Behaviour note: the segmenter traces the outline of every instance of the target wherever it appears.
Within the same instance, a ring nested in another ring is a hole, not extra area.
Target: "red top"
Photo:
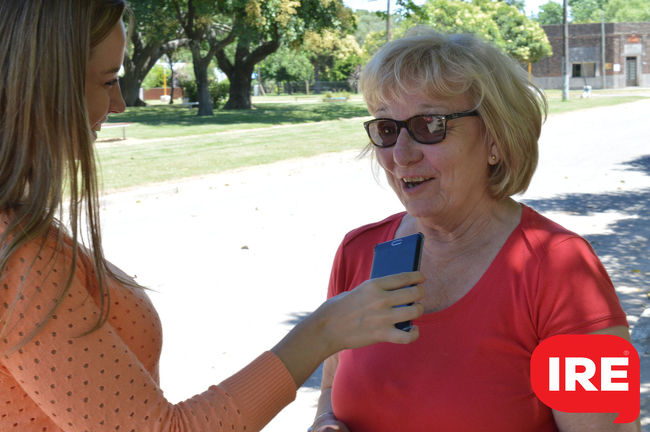
[[[587,333],[614,326],[627,325],[626,318],[608,275],[587,241],[540,215],[524,205],[521,220],[480,280],[465,296],[444,310],[427,314],[414,322],[420,327],[420,338],[411,345],[383,344],[341,352],[332,390],[334,414],[354,432],[410,431],[461,431],[536,432],[557,431],[551,410],[538,400],[531,388],[529,370],[531,354],[541,340],[557,334]],[[375,243],[392,240],[404,214],[400,213],[377,223],[358,228],[346,236],[336,255],[330,281],[329,296],[351,289],[369,278]]]

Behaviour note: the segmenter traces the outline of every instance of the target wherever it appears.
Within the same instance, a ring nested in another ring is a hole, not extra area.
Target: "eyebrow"
[[[117,67],[115,67],[110,69],[103,72],[104,75],[113,74],[118,73],[121,68],[121,66]]]

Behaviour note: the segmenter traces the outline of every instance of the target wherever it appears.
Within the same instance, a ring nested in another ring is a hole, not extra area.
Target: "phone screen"
[[[374,251],[373,263],[370,277],[371,279],[405,272],[410,272],[419,270],[422,246],[423,236],[420,232],[412,235],[407,236],[380,243],[375,246]],[[396,326],[399,330],[410,331],[412,323],[409,321],[397,323]]]

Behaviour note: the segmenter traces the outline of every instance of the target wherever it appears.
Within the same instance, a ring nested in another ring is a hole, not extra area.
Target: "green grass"
[[[111,116],[111,122],[130,122],[134,124],[127,129],[127,137],[140,140],[123,143],[117,140],[107,146],[99,143],[98,155],[105,192],[147,184],[215,173],[230,169],[269,163],[290,158],[308,156],[351,149],[362,149],[368,140],[361,125],[363,118],[369,116],[364,104],[357,99],[343,103],[324,103],[305,98],[291,102],[284,96],[254,99],[255,108],[248,111],[232,111],[216,110],[213,117],[198,117],[195,110],[164,105],[128,109],[125,113]],[[594,95],[591,99],[580,99],[581,92],[572,92],[569,101],[562,102],[560,91],[548,91],[550,115],[573,110],[631,102],[645,98],[639,95],[609,96]],[[113,128],[100,132],[100,140],[122,137],[120,128]]]
[[[204,134],[237,130],[263,128],[275,125],[297,124],[365,116],[369,115],[364,103],[360,101],[338,104],[312,103],[295,104],[291,103],[259,103],[251,110],[215,110],[215,116],[197,116],[197,110],[166,105],[157,105],[145,107],[128,108],[125,113],[110,115],[110,123],[127,122],[135,124],[127,128],[127,137],[143,139],[162,138]],[[120,128],[111,128],[100,132],[99,139],[112,139],[121,137],[122,132]]]
[[[106,147],[98,149],[103,187],[106,192],[140,185],[214,173],[235,168],[269,163],[295,157],[305,157],[330,152],[336,152],[349,149],[361,149],[368,141],[359,119],[346,119],[316,123],[311,123],[249,131],[245,133],[233,132],[172,140],[149,140],[138,144]]]
[[[595,96],[587,99],[583,99],[578,96],[574,96],[570,94],[570,98],[566,101],[562,101],[561,98],[548,98],[549,106],[549,114],[559,114],[575,110],[614,105],[642,100],[648,98],[643,96],[621,96],[601,97]]]

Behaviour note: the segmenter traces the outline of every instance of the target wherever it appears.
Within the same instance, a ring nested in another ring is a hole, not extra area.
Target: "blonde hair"
[[[546,100],[543,92],[529,81],[522,67],[496,47],[471,35],[464,34],[446,35],[424,28],[417,28],[407,33],[406,37],[387,43],[368,63],[361,73],[360,88],[370,112],[374,112],[379,106],[401,99],[407,93],[421,93],[433,98],[452,98],[468,93],[499,153],[500,159],[496,165],[490,166],[488,189],[493,198],[500,199],[526,191],[536,167],[538,158],[538,140],[547,110]]]
[[[93,139],[89,124],[85,96],[86,65],[94,47],[107,37],[114,26],[121,20],[126,7],[124,0],[23,0],[0,2],[0,131],[0,210],[10,216],[9,226],[0,237],[0,271],[4,271],[11,256],[23,245],[31,241],[45,242],[45,238],[54,225],[58,229],[61,246],[64,188],[69,189],[68,209],[70,234],[72,238],[73,254],[66,285],[57,294],[57,302],[37,328],[25,338],[25,344],[46,324],[64,297],[73,279],[78,258],[79,243],[84,243],[81,226],[85,225],[90,252],[102,304],[100,317],[91,331],[101,326],[107,318],[108,306],[106,283],[107,269],[102,249],[99,216],[99,197]],[[4,331],[12,310],[8,310],[0,319],[0,335]]]

